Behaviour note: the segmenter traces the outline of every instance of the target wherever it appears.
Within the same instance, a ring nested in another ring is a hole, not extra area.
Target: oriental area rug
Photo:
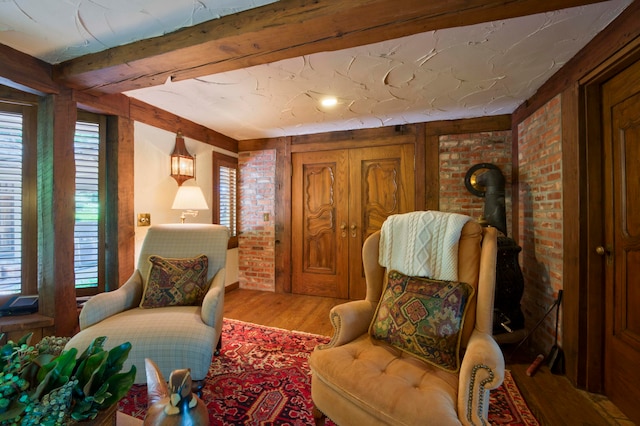
[[[223,343],[220,355],[214,358],[207,377],[202,397],[209,410],[211,425],[250,425],[255,426],[278,425],[300,426],[313,424],[310,390],[310,373],[307,360],[316,345],[329,342],[329,337],[262,326],[225,318],[222,335]],[[504,384],[491,393],[489,419],[492,425],[538,425],[511,376],[507,370]],[[147,406],[147,385],[134,385],[126,396],[119,401],[118,411],[143,420]],[[327,420],[327,425],[333,424]]]

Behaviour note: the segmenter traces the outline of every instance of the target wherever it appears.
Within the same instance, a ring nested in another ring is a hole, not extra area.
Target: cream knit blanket
[[[471,218],[465,215],[435,211],[424,211],[389,216],[382,225],[379,249],[379,264],[389,270],[396,270],[407,275],[425,277],[442,280],[457,281],[458,277],[458,244],[462,228]]]

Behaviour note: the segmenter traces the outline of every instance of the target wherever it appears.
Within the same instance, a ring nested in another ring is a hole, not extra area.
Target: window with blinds
[[[74,258],[75,284],[76,288],[89,288],[98,287],[99,279],[99,251],[100,235],[99,231],[100,205],[100,172],[100,129],[98,123],[77,121],[74,139],[74,148],[76,171],[76,190],[75,199],[76,203],[74,237]]]
[[[237,219],[236,212],[237,200],[236,175],[237,173],[236,168],[222,166],[218,169],[220,170],[219,183],[219,223],[228,227],[231,231],[231,237],[237,236]]]
[[[21,292],[22,270],[22,193],[23,181],[22,176],[23,142],[23,114],[0,111],[0,294],[9,294]]]
[[[238,247],[238,159],[213,151],[212,166],[213,171],[212,175],[213,189],[213,222],[226,226],[230,229],[231,233],[228,248]]]

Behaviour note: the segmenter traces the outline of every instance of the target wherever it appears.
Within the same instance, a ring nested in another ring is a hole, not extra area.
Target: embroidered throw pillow
[[[376,339],[381,340],[403,351],[411,354],[446,371],[455,372],[459,371],[459,348],[462,328],[468,302],[474,294],[474,288],[467,283],[435,280],[426,278],[408,276],[396,271],[389,271],[387,278],[387,285],[383,293],[370,327],[370,334]]]
[[[208,289],[207,275],[208,269],[208,259],[206,255],[201,255],[197,257],[181,259],[177,258],[165,258],[151,254],[149,258],[151,265],[140,307],[145,308],[153,308],[169,306],[178,306],[197,305],[201,303]]]

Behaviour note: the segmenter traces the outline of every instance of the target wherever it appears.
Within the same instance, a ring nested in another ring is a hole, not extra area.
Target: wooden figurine
[[[179,369],[171,372],[168,385],[155,363],[149,359],[145,359],[145,369],[147,378],[148,396],[148,408],[143,425],[148,426],[210,426],[208,411],[204,403],[192,391],[192,382],[190,369]]]

